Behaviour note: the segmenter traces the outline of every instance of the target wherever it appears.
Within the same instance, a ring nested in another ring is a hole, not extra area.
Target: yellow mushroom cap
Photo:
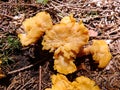
[[[93,60],[94,60],[98,63],[99,63],[98,67],[101,68],[102,68],[106,67],[110,60],[112,56],[110,52],[109,48],[107,44],[104,40],[93,40],[93,43],[91,47],[90,48],[90,53],[92,54]]]
[[[76,56],[81,48],[88,42],[89,37],[88,30],[84,25],[82,22],[83,21],[77,22],[76,23],[75,17],[74,19],[72,15],[68,16],[67,16],[63,18],[59,24],[55,24],[51,30],[47,31],[46,32],[46,33],[43,38],[42,44],[43,46],[43,50],[50,50],[50,52],[54,52],[54,58],[55,60],[54,65],[54,69],[58,71],[59,73],[66,74],[72,73],[76,71],[77,70],[75,64],[73,62],[76,57]]]
[[[74,90],[100,90],[100,88],[94,83],[96,82],[92,80],[87,77],[83,76],[79,76],[81,77],[77,77],[75,81],[72,82],[73,87],[74,85]]]
[[[21,34],[18,34],[18,38],[19,37],[21,42],[23,46],[27,46],[34,43],[39,39],[40,39],[40,38],[44,33],[46,30],[50,30],[52,28],[53,24],[52,25],[52,20],[49,14],[45,12],[41,12],[32,17],[27,19],[23,22],[23,26],[25,33]]]

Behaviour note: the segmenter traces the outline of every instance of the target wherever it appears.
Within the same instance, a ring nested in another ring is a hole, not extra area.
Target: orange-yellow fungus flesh
[[[45,12],[41,12],[37,14],[36,15],[36,16],[30,18],[25,20],[23,23],[23,27],[25,32],[26,33],[18,34],[18,38],[19,37],[21,42],[23,46],[28,46],[29,45],[37,42],[37,40],[39,40],[42,35],[43,35],[46,30],[50,30],[52,28],[53,24],[52,25],[52,20],[49,14]]]
[[[54,65],[54,69],[58,71],[59,73],[68,74],[76,71],[77,70],[75,64],[73,62],[76,57],[76,56],[84,45],[88,42],[89,36],[87,28],[86,28],[82,22],[81,20],[78,24],[78,22],[76,22],[75,17],[74,19],[72,15],[68,16],[67,16],[63,18],[59,24],[55,24],[51,30],[47,31],[46,32],[44,36],[42,44],[43,46],[43,50],[50,50],[50,52],[54,52],[54,58],[55,60]]]

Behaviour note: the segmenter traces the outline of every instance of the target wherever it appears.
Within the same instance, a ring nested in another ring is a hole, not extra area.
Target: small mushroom
[[[5,77],[5,76],[2,72],[1,67],[0,69],[0,79]]]
[[[1,68],[0,67],[0,79],[5,77],[5,76],[2,72]],[[2,61],[0,59],[0,64],[2,64]]]
[[[93,40],[93,44],[92,45],[87,47],[83,49],[82,54],[80,51],[81,55],[87,55],[91,54],[93,59],[93,61],[94,59],[96,63],[99,63],[98,67],[101,68],[103,68],[107,66],[109,62],[112,57],[111,53],[110,52],[109,48],[107,44],[104,40]]]
[[[46,30],[50,30],[52,28],[53,24],[52,25],[52,20],[49,14],[45,12],[41,12],[37,14],[36,15],[36,16],[30,18],[25,20],[23,23],[23,27],[25,32],[26,33],[18,34],[18,38],[19,37],[21,42],[23,46],[27,46],[36,42],[37,42],[38,38],[39,40],[40,38],[44,33]]]

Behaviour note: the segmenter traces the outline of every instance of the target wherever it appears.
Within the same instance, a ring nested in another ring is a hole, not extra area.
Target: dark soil
[[[79,58],[76,59],[75,62],[78,67],[78,71],[72,74],[68,75],[67,74],[68,79],[72,81],[73,80],[78,76],[84,75],[94,80],[101,89],[102,90],[120,90],[120,1],[118,0],[49,0],[46,4],[42,4],[35,2],[38,0],[0,0],[0,57],[3,62],[4,63],[0,66],[2,69],[3,73],[5,73],[6,77],[2,79],[0,79],[0,90],[45,90],[45,88],[50,87],[51,87],[51,82],[50,77],[52,74],[56,74],[56,71],[54,71],[53,66],[53,62],[52,53],[49,53],[49,51],[42,51],[42,49],[41,40],[40,40],[35,44],[26,47],[22,47],[17,36],[17,33],[22,31],[21,27],[22,23],[25,19],[35,15],[37,13],[41,11],[45,11],[49,13],[52,17],[53,21],[53,23],[56,23],[60,21],[63,17],[72,13],[74,16],[78,21],[82,19],[86,27],[90,30],[92,30],[98,33],[98,35],[96,36],[91,36],[89,41],[90,43],[92,39],[102,39],[107,41],[111,52],[113,57],[112,58],[109,64],[106,68],[102,69],[99,69],[95,63],[91,60],[91,56],[86,56]]]

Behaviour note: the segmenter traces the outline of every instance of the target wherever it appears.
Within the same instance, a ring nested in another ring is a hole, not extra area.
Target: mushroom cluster
[[[52,75],[51,79],[52,77],[52,88],[48,88],[44,90],[100,90],[100,88],[96,85],[94,81],[84,76],[77,77],[75,80],[76,81],[70,82],[66,77],[66,76],[59,74],[55,75]]]
[[[84,48],[84,45],[88,43],[89,37],[88,29],[86,28],[82,22],[83,21],[77,22],[76,21],[74,17],[73,19],[73,15],[67,16],[62,19],[59,23],[53,25],[52,22],[52,20],[49,14],[45,12],[40,12],[35,16],[25,20],[23,23],[23,27],[25,31],[25,33],[23,34],[18,34],[18,36],[23,46],[27,46],[33,43],[36,43],[38,39],[40,39],[41,36],[43,36],[42,44],[43,46],[42,50],[49,50],[49,52],[53,52],[54,54],[53,58],[54,60],[54,70],[58,70],[56,71],[62,74],[54,75],[52,76],[52,80],[53,86],[52,84],[52,89],[45,89],[48,90],[100,90],[98,86],[94,84],[96,83],[95,82],[86,77],[82,76],[77,78],[76,79],[75,81],[71,82],[64,76],[65,75],[75,72],[77,69],[76,65],[74,64],[75,58],[81,56],[91,54],[95,62],[99,63],[99,68],[104,68],[109,62],[112,56],[108,47],[107,43],[103,40],[93,40],[93,44],[88,46],[89,47]],[[63,74],[65,74],[64,75],[60,75]]]
[[[54,57],[54,70],[58,70],[56,71],[58,72],[66,75],[74,72],[78,69],[74,63],[75,60],[78,55],[85,55],[92,54],[94,60],[98,63],[99,63],[99,68],[104,68],[108,64],[110,60],[112,55],[111,55],[107,44],[102,40],[93,40],[93,45],[85,48],[83,48],[84,45],[88,43],[89,37],[88,29],[86,28],[82,22],[83,21],[77,22],[76,21],[74,17],[73,19],[73,15],[67,16],[63,18],[60,22],[60,23],[53,25],[52,20],[49,14],[49,13],[44,12],[40,12],[35,16],[25,20],[23,23],[23,26],[25,33],[19,34],[18,35],[23,46],[27,46],[33,43],[36,43],[38,39],[40,39],[41,36],[43,36],[42,44],[43,46],[42,50],[49,50],[49,52],[53,52],[54,54],[53,59]],[[44,33],[44,37],[43,35]]]

